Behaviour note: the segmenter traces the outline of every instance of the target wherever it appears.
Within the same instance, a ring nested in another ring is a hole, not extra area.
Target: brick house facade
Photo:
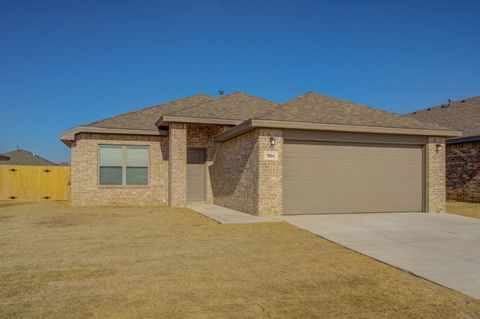
[[[175,113],[171,115],[161,115],[162,108],[158,108],[159,118],[157,130],[142,131],[136,128],[121,128],[114,125],[128,126],[124,118],[106,121],[111,128],[92,126],[79,127],[62,135],[62,139],[71,147],[72,167],[71,175],[72,205],[80,206],[91,205],[168,205],[174,207],[184,207],[188,205],[188,184],[192,178],[187,150],[203,150],[205,157],[201,167],[205,191],[204,201],[256,215],[282,215],[284,196],[284,135],[292,129],[292,124],[263,122],[241,119],[237,120],[218,118],[182,117]],[[330,132],[348,129],[354,131],[347,134],[356,135],[355,130],[367,135],[373,135],[384,140],[392,139],[393,147],[403,140],[415,139],[415,143],[423,153],[424,163],[419,163],[424,169],[425,176],[417,178],[424,184],[424,211],[445,212],[445,136],[457,133],[435,128],[437,136],[418,128],[395,129],[399,136],[393,135],[392,129],[379,128],[371,132],[364,132],[365,127],[343,126],[323,128],[305,124],[301,129],[309,132],[318,130]],[[140,146],[148,149],[148,183],[141,185],[102,185],[100,181],[100,148],[105,145]],[[223,101],[222,105],[230,111],[230,105],[236,105],[238,96],[204,103],[217,103]],[[246,98],[248,107],[255,103],[265,103],[241,95],[242,102]],[[147,118],[141,118],[140,122],[146,122]],[[245,112],[243,107],[239,112]]]
[[[475,142],[455,143],[447,145],[446,163],[447,163],[446,171],[447,177],[447,198],[461,201],[480,202],[480,141]]]

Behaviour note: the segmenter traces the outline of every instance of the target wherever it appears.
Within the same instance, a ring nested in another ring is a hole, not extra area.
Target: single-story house
[[[470,98],[456,101],[450,100],[445,104],[420,110],[406,115],[411,118],[423,121],[430,121],[449,128],[463,131],[463,137],[447,139],[446,158],[447,198],[461,201],[480,202],[480,96]]]
[[[17,149],[1,154],[6,158],[0,161],[0,165],[17,165],[38,166],[57,166],[57,164],[46,159],[39,155],[17,147]]]
[[[77,127],[61,134],[61,140],[71,148],[71,197],[73,205],[168,205],[176,207],[186,206],[188,202],[203,201],[257,215],[377,212],[443,212],[445,208],[445,139],[460,136],[461,132],[444,128],[434,123],[421,121],[350,102],[313,93],[306,93],[283,104],[279,104],[242,93],[234,93],[216,98],[201,94],[146,108]]]

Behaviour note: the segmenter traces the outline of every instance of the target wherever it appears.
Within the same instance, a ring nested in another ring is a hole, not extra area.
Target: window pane
[[[148,165],[148,148],[146,147],[127,147],[127,166],[138,166],[147,167]]]
[[[121,166],[122,164],[122,147],[120,146],[100,146],[100,166]]]
[[[147,185],[148,183],[148,168],[144,167],[127,167],[126,172],[126,184],[129,185]]]
[[[122,185],[122,167],[100,167],[100,185]]]

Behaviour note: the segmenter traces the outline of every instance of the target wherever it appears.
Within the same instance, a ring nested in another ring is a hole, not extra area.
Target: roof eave
[[[241,124],[244,120],[228,119],[212,118],[190,117],[180,116],[176,116],[163,115],[156,123],[157,127],[163,126],[167,126],[173,122],[180,123],[199,124],[222,125],[237,125]]]
[[[480,135],[473,135],[475,136],[470,136],[454,138],[449,139],[445,142],[448,144],[457,144],[471,142],[475,142],[480,141]]]
[[[60,134],[60,138],[66,145],[70,147],[75,139],[77,134],[82,133],[114,134],[139,135],[149,135],[166,136],[168,131],[162,130],[149,130],[137,129],[115,128],[109,128],[89,126],[78,126]]]
[[[457,137],[462,136],[462,132],[453,130],[431,129],[403,128],[387,127],[365,126],[338,124],[328,124],[320,123],[298,122],[283,121],[267,120],[260,120],[250,119],[216,136],[214,141],[222,142],[244,133],[255,128],[272,128],[295,129],[308,130],[331,131],[356,132],[361,133],[388,134],[414,135],[446,137]]]

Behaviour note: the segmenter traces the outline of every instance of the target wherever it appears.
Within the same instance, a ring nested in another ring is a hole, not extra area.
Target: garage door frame
[[[422,212],[427,212],[428,193],[427,188],[427,165],[426,146],[428,139],[422,136],[395,135],[385,134],[354,133],[344,132],[324,132],[300,130],[284,130],[284,144],[286,144],[290,141],[310,143],[314,142],[323,143],[333,143],[337,144],[346,143],[350,144],[354,143],[363,144],[373,144],[387,146],[399,146],[403,145],[408,146],[416,146],[421,149],[422,163],[422,174],[421,178],[422,186],[421,185],[422,193],[421,199],[422,201]],[[285,178],[283,178],[282,185],[282,189],[285,189]],[[285,175],[285,165],[283,165],[283,175]],[[290,215],[283,210],[282,215]],[[304,213],[307,214],[320,214],[318,213]],[[344,214],[353,214],[355,213],[342,213]],[[283,191],[283,196],[285,196],[285,192]],[[326,214],[334,214],[332,213],[323,213]],[[337,214],[343,214],[341,213],[334,213]]]

